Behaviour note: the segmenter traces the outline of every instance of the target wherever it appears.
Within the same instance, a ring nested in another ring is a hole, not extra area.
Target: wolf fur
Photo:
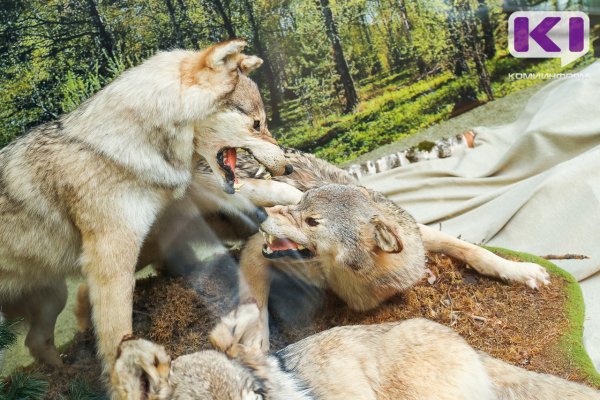
[[[211,341],[218,351],[203,351],[178,358],[169,366],[169,358],[162,346],[143,340],[131,340],[122,343],[112,382],[124,400],[193,399],[257,399],[274,400],[317,399],[330,400],[362,399],[412,400],[423,399],[450,400],[529,400],[600,399],[600,391],[550,375],[531,372],[511,365],[474,350],[466,341],[448,327],[423,319],[415,319],[394,323],[338,327],[311,336],[270,355],[263,354],[256,326],[261,323],[258,307],[254,304],[244,304],[223,318],[211,333]]]
[[[194,127],[222,112],[228,113],[233,96],[242,96],[254,87],[244,75],[262,63],[258,57],[242,55],[245,41],[231,40],[198,52],[178,50],[159,53],[138,66],[128,70],[74,111],[57,120],[35,128],[0,151],[0,304],[9,317],[22,315],[31,326],[26,341],[32,355],[43,362],[58,365],[61,361],[54,344],[54,324],[66,301],[65,276],[82,272],[89,286],[89,298],[98,344],[98,351],[106,367],[113,365],[118,344],[124,334],[131,332],[132,302],[135,269],[143,242],[155,220],[168,205],[186,194],[198,157],[195,152],[211,155],[217,154],[224,149],[206,148],[215,145],[233,147],[242,139],[244,147],[253,147],[257,158],[275,175],[284,173],[286,167],[283,152],[242,117],[232,121],[233,143],[227,143],[227,135],[209,143]],[[232,182],[225,179],[226,171],[222,168],[210,172],[221,191],[230,190]]]

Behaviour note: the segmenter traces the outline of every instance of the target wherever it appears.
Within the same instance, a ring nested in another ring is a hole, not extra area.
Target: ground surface
[[[431,255],[427,264],[436,281],[424,279],[409,291],[392,299],[376,310],[364,313],[352,312],[331,293],[322,293],[281,276],[275,278],[270,302],[272,318],[272,348],[276,350],[309,335],[334,326],[352,324],[368,324],[418,317],[424,317],[450,326],[464,337],[474,347],[513,364],[532,370],[550,373],[585,383],[587,376],[569,361],[559,346],[560,337],[569,327],[566,287],[568,283],[564,278],[553,275],[551,285],[537,292],[517,284],[511,285],[480,276],[469,268],[444,256]],[[188,278],[152,277],[139,281],[136,291],[134,322],[136,334],[163,344],[174,357],[210,347],[206,336],[220,315],[234,307],[236,300],[236,274],[234,265],[227,260],[208,266],[200,273]],[[41,369],[51,382],[51,399],[66,391],[69,383],[75,379],[83,379],[98,387],[99,366],[94,356],[93,341],[89,333],[78,335],[66,354],[64,369]]]

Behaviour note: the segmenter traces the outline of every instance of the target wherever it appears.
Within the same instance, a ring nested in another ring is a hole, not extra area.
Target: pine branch
[[[33,400],[40,400],[44,399],[48,388],[48,383],[42,379],[38,374],[26,374],[22,372],[14,372],[0,387],[0,400],[18,400],[22,399]]]
[[[21,321],[4,321],[0,316],[0,351],[5,349],[13,345],[16,341],[17,336],[14,331],[15,326]]]

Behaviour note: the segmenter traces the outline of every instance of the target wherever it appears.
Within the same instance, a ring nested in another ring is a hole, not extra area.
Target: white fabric
[[[363,184],[381,192],[406,209],[420,222],[434,226],[468,241],[504,247],[538,255],[557,254],[582,254],[591,257],[586,260],[555,261],[559,266],[569,271],[581,282],[586,308],[586,318],[584,326],[584,344],[597,368],[600,369],[600,273],[596,274],[600,269],[600,61],[583,70],[584,78],[569,78],[551,83],[532,96],[519,118],[514,122],[504,126],[476,128],[476,147],[454,157],[417,163],[361,179]]]

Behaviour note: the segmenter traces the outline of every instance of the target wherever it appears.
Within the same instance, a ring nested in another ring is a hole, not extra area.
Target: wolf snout
[[[286,164],[285,166],[284,175],[289,175],[294,172],[292,171],[294,170],[292,165],[290,164]]]
[[[268,214],[264,207],[258,207],[255,213],[258,223],[261,224],[267,220],[268,216]]]

